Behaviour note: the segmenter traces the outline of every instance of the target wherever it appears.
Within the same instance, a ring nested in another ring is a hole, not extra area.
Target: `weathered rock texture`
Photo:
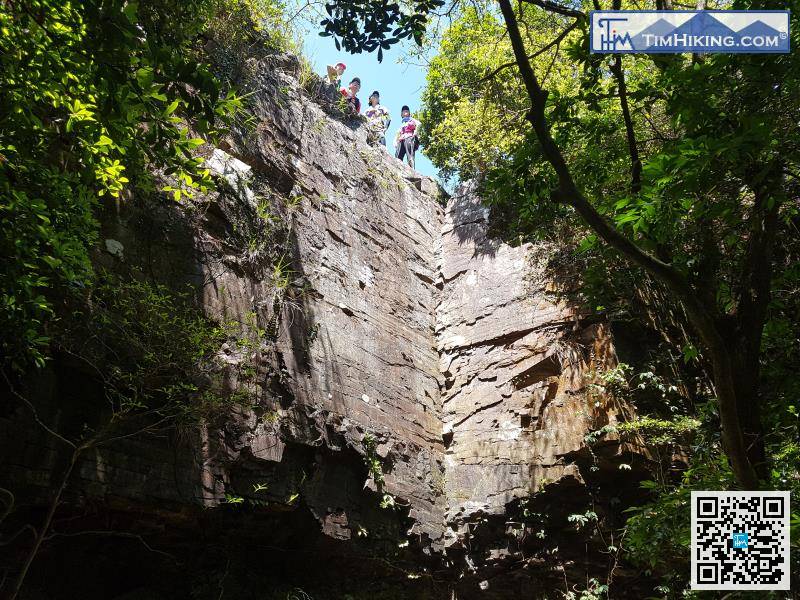
[[[316,590],[317,598],[340,598],[358,592],[372,598],[509,597],[510,592],[546,590],[552,578],[561,586],[567,574],[583,576],[586,545],[565,518],[567,510],[585,510],[601,498],[586,474],[605,471],[614,487],[614,461],[622,450],[612,443],[602,458],[588,451],[584,435],[616,419],[620,409],[589,387],[593,371],[614,365],[614,348],[604,324],[549,293],[555,286],[538,263],[544,248],[510,247],[487,238],[487,212],[467,185],[442,208],[439,188],[378,149],[367,146],[359,124],[334,120],[299,88],[290,57],[252,66],[256,128],[231,138],[229,147],[208,156],[210,166],[231,185],[229,190],[185,208],[131,202],[106,216],[98,262],[111,267],[123,260],[162,282],[192,282],[209,316],[277,327],[277,342],[243,349],[228,344],[220,350],[231,367],[231,383],[257,391],[258,406],[232,414],[227,421],[176,437],[135,439],[92,451],[83,458],[69,486],[68,502],[78,521],[133,529],[154,547],[175,548],[185,538],[195,549],[222,543],[261,549],[248,553],[251,568]],[[34,426],[26,409],[11,402],[0,423],[3,483],[35,507],[45,504],[66,456],[58,441]],[[63,361],[29,387],[44,421],[71,431],[80,426],[83,412],[72,405],[92,387],[78,365]],[[384,473],[384,487],[371,480],[364,462],[364,435],[372,436]],[[218,522],[206,508],[219,507],[227,495],[251,501],[246,514],[226,509]],[[273,236],[265,210],[282,205],[285,236]],[[547,523],[531,518],[533,494],[538,506],[558,506]],[[571,536],[558,552],[535,534],[546,529],[551,536]],[[256,377],[244,378],[235,368],[247,358],[256,361]],[[284,244],[283,257],[267,259],[270,238]],[[133,588],[108,583],[99,596],[108,598]],[[359,573],[332,585],[332,569]],[[385,492],[395,498],[396,510],[377,507]],[[56,598],[76,597],[43,585]],[[158,582],[143,581],[143,586],[165,593]],[[55,568],[44,556],[41,569]]]
[[[386,491],[410,505],[411,533],[432,541],[440,537],[442,505],[430,482],[441,477],[442,451],[437,354],[433,337],[436,301],[434,248],[441,218],[437,186],[394,161],[385,151],[366,146],[363,132],[331,119],[316,103],[289,101],[303,96],[295,79],[286,74],[277,83],[267,71],[261,76],[255,113],[260,122],[252,136],[240,141],[244,187],[268,187],[271,193],[297,199],[297,208],[291,213],[290,288],[282,303],[281,328],[276,350],[285,390],[280,428],[255,428],[245,446],[255,460],[281,462],[284,445],[291,441],[339,450],[349,446],[362,451],[361,439],[366,432],[378,439],[377,453],[387,462]],[[312,511],[325,523],[336,520],[335,535],[349,538],[359,523],[347,504],[347,494],[333,483],[320,487],[318,503],[311,499]],[[240,314],[255,310],[267,297],[246,299],[249,290],[241,291],[241,279],[228,273],[206,292],[206,304],[216,312],[233,310]],[[332,503],[331,494],[343,496]]]
[[[577,308],[548,295],[549,281],[543,277],[543,265],[534,263],[531,246],[510,247],[486,238],[488,211],[468,189],[462,189],[449,205],[442,237],[442,276],[444,287],[437,317],[441,372],[446,376],[443,394],[443,431],[448,443],[446,463],[447,479],[448,521],[456,522],[477,511],[497,514],[513,499],[536,492],[542,482],[578,476],[576,466],[564,458],[584,447],[584,434],[607,423],[615,415],[604,397],[592,398],[586,392],[590,371],[614,367],[613,350],[601,324],[586,325]]]
[[[584,513],[599,495],[591,474],[605,469],[608,483],[617,478],[607,473],[621,463],[624,449],[612,440],[600,456],[589,450],[586,435],[618,420],[626,409],[600,390],[596,375],[617,365],[611,334],[603,322],[555,292],[571,285],[556,281],[547,266],[548,247],[527,244],[513,248],[487,236],[489,209],[481,205],[472,185],[464,185],[448,203],[441,236],[440,271],[441,292],[437,315],[437,340],[444,385],[441,391],[443,439],[445,444],[445,547],[448,555],[464,561],[465,572],[483,583],[483,596],[495,596],[491,590],[499,584],[498,598],[530,592],[529,577],[546,578],[545,572],[538,560],[547,555],[546,562],[560,561],[559,577],[569,572],[571,544],[581,544],[581,537],[563,526],[569,513]],[[514,570],[536,565],[539,572],[508,581],[491,582],[492,575],[505,574],[503,563]],[[558,544],[535,535],[549,532],[558,536]],[[557,505],[538,511],[527,499],[537,496],[537,506]],[[546,549],[561,544],[557,555]],[[561,519],[563,531],[551,528]]]

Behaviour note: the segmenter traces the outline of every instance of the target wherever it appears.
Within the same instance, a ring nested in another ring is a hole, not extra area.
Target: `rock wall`
[[[268,188],[274,193],[297,200],[297,207],[291,214],[291,291],[283,304],[277,350],[290,403],[280,412],[282,426],[278,431],[260,432],[247,444],[270,449],[266,460],[280,461],[285,436],[337,450],[348,446],[362,452],[361,439],[366,432],[376,438],[378,455],[386,462],[385,490],[408,505],[413,525],[409,533],[433,542],[441,537],[442,502],[431,483],[442,475],[442,451],[438,359],[433,337],[436,299],[434,247],[438,239],[442,212],[435,183],[397,162],[384,150],[366,146],[363,129],[331,119],[318,104],[288,100],[304,97],[288,63],[289,74],[267,70],[254,79],[259,98],[254,110],[259,123],[255,131],[237,142],[239,160],[227,159],[228,164],[238,164],[243,187]],[[315,512],[323,521],[336,518],[340,536],[349,537],[355,529],[344,498],[331,507],[330,496],[342,490],[323,488]],[[217,312],[228,308],[229,299],[221,296],[207,287],[207,304]],[[236,277],[222,286],[228,295],[237,296]]]
[[[281,561],[278,577],[331,583],[331,568],[351,570],[361,586],[371,576],[401,594],[393,596],[375,586],[367,597],[505,597],[520,590],[547,589],[548,576],[563,580],[572,561],[568,542],[556,556],[548,544],[531,541],[542,527],[557,535],[553,525],[531,522],[529,497],[560,505],[560,514],[598,498],[586,474],[600,470],[616,486],[615,462],[624,450],[612,441],[602,460],[586,449],[585,434],[615,420],[621,409],[589,387],[593,371],[613,366],[615,358],[608,330],[600,321],[548,293],[555,287],[540,263],[543,248],[510,247],[487,237],[487,213],[468,184],[442,207],[440,188],[379,149],[367,146],[359,123],[330,117],[330,109],[308,99],[296,80],[297,63],[289,56],[250,65],[256,128],[232,134],[226,149],[208,153],[209,166],[229,184],[226,191],[181,208],[164,200],[157,206],[132,201],[106,214],[97,261],[111,268],[121,260],[171,284],[192,282],[208,316],[278,326],[276,342],[244,350],[226,346],[220,350],[233,371],[247,358],[258,364],[259,381],[230,381],[258,390],[259,405],[180,438],[137,439],[93,451],[82,459],[68,489],[70,506],[94,506],[138,524],[138,532],[157,545],[195,536],[198,528],[222,529],[240,545],[271,539],[269,561]],[[0,448],[6,463],[1,483],[35,506],[44,505],[65,459],[63,446],[34,425],[24,407],[12,403],[0,417]],[[79,365],[64,363],[28,385],[44,419],[53,425],[81,420],[71,407],[82,391]],[[265,256],[264,207],[280,205],[287,228],[281,274]],[[252,515],[244,520],[229,511],[220,527],[205,509],[223,506],[228,494],[253,502]],[[365,465],[365,436],[373,440],[386,483],[374,482]],[[358,587],[354,580],[318,589],[316,598],[340,598]],[[378,508],[383,493],[394,498],[395,509]],[[583,538],[575,537],[576,555],[584,552]]]
[[[489,209],[482,205],[472,183],[461,187],[447,205],[441,237],[440,274],[441,291],[436,320],[440,370],[445,380],[442,390],[442,426],[445,449],[445,550],[467,576],[464,593],[480,588],[482,597],[514,598],[535,588],[530,579],[546,580],[548,569],[538,562],[560,564],[549,573],[565,579],[571,562],[580,554],[583,537],[563,526],[569,514],[582,513],[599,500],[601,488],[592,473],[604,470],[606,493],[621,483],[614,471],[630,451],[612,440],[600,457],[589,449],[586,435],[618,420],[629,407],[620,406],[596,386],[597,374],[618,364],[610,334],[604,322],[556,292],[572,285],[556,279],[547,267],[550,247],[527,244],[512,247],[489,237]],[[535,574],[524,574],[519,571],[534,564],[539,569]],[[527,504],[535,495],[538,508]],[[544,532],[552,534],[545,544]]]

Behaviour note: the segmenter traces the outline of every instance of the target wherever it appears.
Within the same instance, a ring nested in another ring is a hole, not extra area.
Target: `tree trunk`
[[[760,367],[759,360],[759,354],[745,349],[740,348],[734,350],[734,360],[737,395],[737,407],[748,457],[760,479],[766,480],[768,475],[766,457],[761,419],[761,400],[759,392]]]
[[[745,439],[740,418],[740,407],[743,400],[737,393],[736,368],[729,349],[724,346],[708,348],[712,367],[715,391],[717,399],[722,430],[721,434],[723,446],[729,459],[734,476],[744,490],[755,490],[760,488],[758,476],[753,466]]]
[[[40,529],[20,571],[15,580],[9,596],[7,596],[7,600],[15,600],[21,590],[30,567],[37,555],[43,541],[48,533],[55,513],[60,503],[61,497],[67,485],[79,457],[85,448],[83,446],[79,446],[74,449],[68,465],[63,475],[59,486],[52,500]]]

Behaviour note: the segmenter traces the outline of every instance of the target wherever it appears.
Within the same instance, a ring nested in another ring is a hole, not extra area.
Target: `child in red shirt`
[[[357,96],[357,94],[361,87],[361,82],[358,77],[354,77],[347,88],[341,88],[340,92],[345,98],[350,111],[353,114],[359,114],[361,109],[361,103]]]

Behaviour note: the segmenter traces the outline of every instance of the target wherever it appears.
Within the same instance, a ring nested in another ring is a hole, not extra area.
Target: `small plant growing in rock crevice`
[[[588,510],[584,513],[576,513],[568,515],[567,519],[570,523],[574,523],[576,530],[579,530],[590,523],[598,521],[598,515],[594,511]]]
[[[447,481],[446,474],[443,469],[438,468],[436,465],[431,468],[431,489],[436,496],[444,496],[447,490]]]
[[[395,498],[389,493],[385,491],[385,480],[382,461],[377,453],[377,443],[375,437],[370,434],[365,434],[362,440],[362,444],[364,451],[364,458],[369,474],[375,485],[377,490],[381,497],[380,504],[380,508],[390,508],[396,505]]]
[[[593,578],[589,580],[587,589],[581,590],[569,590],[563,593],[562,597],[566,600],[601,600],[604,598],[608,597],[609,586],[605,584],[601,584],[597,579]]]

